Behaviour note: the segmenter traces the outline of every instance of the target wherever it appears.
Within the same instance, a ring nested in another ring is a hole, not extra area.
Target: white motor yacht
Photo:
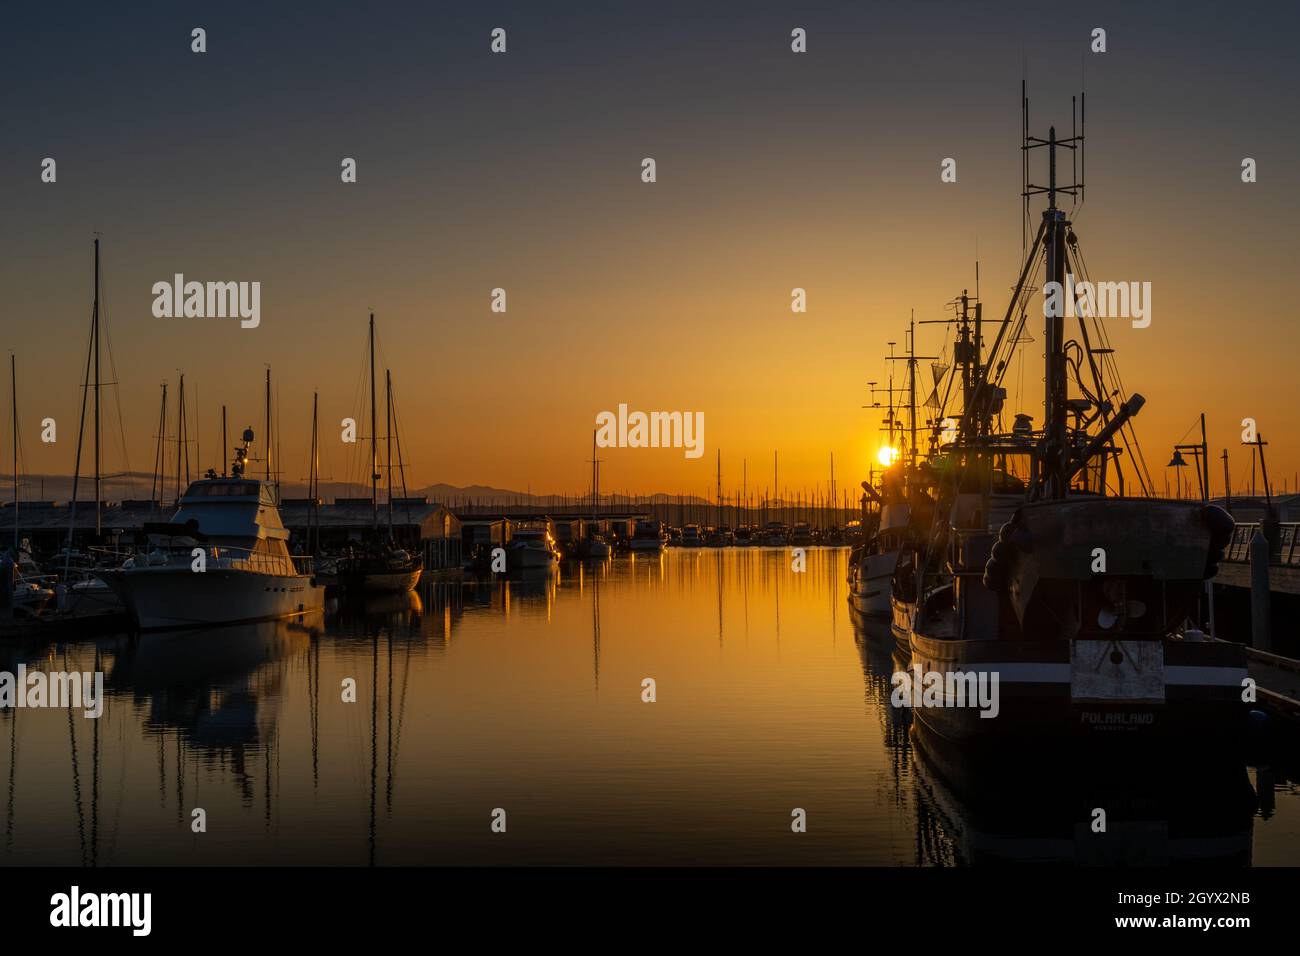
[[[243,433],[244,446],[238,449],[229,478],[212,473],[190,485],[170,523],[145,525],[152,544],[114,571],[99,572],[99,576],[112,586],[142,630],[185,628],[293,617],[324,607],[324,591],[312,574],[311,559],[291,556],[287,544],[289,532],[284,528],[269,484],[245,476],[248,446],[254,438],[251,428]]]

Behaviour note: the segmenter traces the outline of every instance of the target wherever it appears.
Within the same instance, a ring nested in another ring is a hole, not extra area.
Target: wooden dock
[[[1276,524],[1275,539],[1270,546],[1269,576],[1270,592],[1286,594],[1300,594],[1300,523],[1287,522]],[[1238,523],[1214,580],[1219,585],[1249,589],[1251,585],[1250,546],[1252,539],[1260,530],[1260,523]]]
[[[1256,683],[1259,702],[1272,711],[1292,719],[1300,720],[1300,661],[1266,652],[1248,648],[1248,674]]]

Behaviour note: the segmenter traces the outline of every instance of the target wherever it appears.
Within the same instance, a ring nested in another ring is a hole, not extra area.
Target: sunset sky
[[[712,494],[718,449],[726,488],[736,490],[747,458],[751,492],[771,482],[772,450],[780,450],[782,486],[825,485],[832,451],[841,488],[863,479],[881,441],[865,382],[885,378],[886,340],[902,341],[907,318],[943,319],[945,303],[973,285],[977,255],[987,319],[1000,319],[1021,261],[1019,86],[1027,62],[1032,132],[1069,131],[1071,97],[1087,79],[1089,196],[1074,222],[1094,278],[1153,283],[1151,328],[1109,323],[1127,387],[1148,397],[1137,427],[1158,485],[1172,446],[1207,412],[1216,494],[1223,483],[1219,452],[1229,447],[1235,483],[1250,469],[1239,422],[1253,416],[1269,443],[1269,474],[1294,486],[1300,453],[1292,422],[1297,364],[1291,284],[1297,268],[1296,7],[1264,14],[1226,4],[1100,4],[1081,10],[1006,3],[997,14],[967,3],[661,4],[322,4],[23,5],[7,13],[0,45],[0,201],[1,346],[16,353],[26,471],[71,472],[92,293],[92,238],[102,233],[106,313],[131,469],[152,468],[160,383],[183,370],[196,393],[203,466],[216,465],[221,403],[229,405],[232,432],[260,420],[265,365],[278,383],[286,478],[306,475],[312,390],[320,390],[325,479],[355,478],[336,423],[359,412],[367,312],[377,313],[383,364],[394,376],[414,485],[439,482],[570,493],[586,490],[594,416],[625,402],[631,409],[705,412],[705,455],[692,461],[676,449],[603,451],[605,490]],[[151,286],[178,273],[189,279],[261,282],[261,327],[243,330],[236,319],[153,317]],[[1040,422],[1041,319],[1026,364],[1024,410]],[[124,470],[113,410],[106,468]],[[10,471],[7,370],[0,468]],[[937,350],[943,334],[931,325],[917,337],[923,352]],[[1087,52],[1093,27],[1106,28],[1108,53]],[[489,52],[490,30],[507,29],[508,53]],[[40,420],[57,419],[58,443],[40,443]],[[342,158],[357,159],[358,183],[340,183]],[[807,289],[808,313],[791,314],[792,288]],[[808,53],[790,52],[792,28],[807,29]],[[1241,183],[1242,158],[1258,160],[1258,183]],[[206,28],[208,53],[190,52],[193,27]],[[641,158],[656,158],[658,182],[641,182]],[[57,160],[57,183],[40,182],[42,158]],[[957,183],[939,181],[944,157],[957,159]],[[508,292],[507,313],[489,311],[494,287]]]

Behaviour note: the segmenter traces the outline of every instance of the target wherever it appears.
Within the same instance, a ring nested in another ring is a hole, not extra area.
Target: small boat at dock
[[[515,528],[511,539],[505,548],[507,569],[513,571],[550,568],[558,562],[559,555],[549,530],[543,526],[526,526]]]
[[[638,520],[629,543],[629,549],[636,552],[655,552],[662,551],[667,543],[662,523],[656,520]]]

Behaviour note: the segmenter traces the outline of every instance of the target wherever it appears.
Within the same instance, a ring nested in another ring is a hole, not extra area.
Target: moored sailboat
[[[375,374],[375,331],[374,316],[371,312],[368,332],[371,444],[371,487],[372,525],[369,538],[353,547],[335,563],[338,584],[343,591],[353,593],[382,593],[411,591],[418,585],[423,569],[421,557],[397,545],[393,533],[393,490],[392,486],[393,450],[393,402],[391,375],[386,374],[386,431],[388,531],[386,535],[380,532],[378,496],[379,471]]]

